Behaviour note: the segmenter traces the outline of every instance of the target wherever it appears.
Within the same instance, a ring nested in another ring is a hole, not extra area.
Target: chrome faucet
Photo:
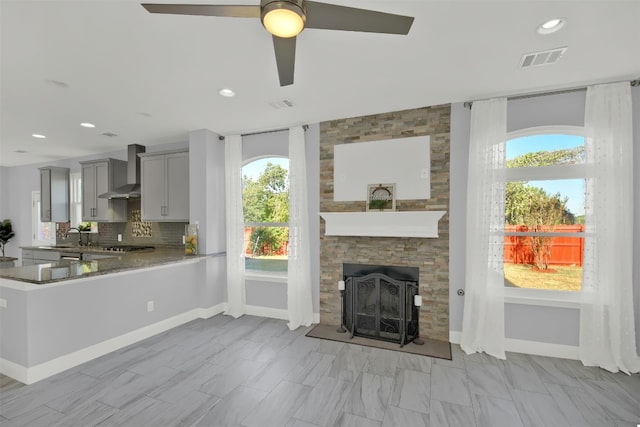
[[[72,230],[76,230],[78,233],[78,245],[81,246],[83,245],[82,238],[81,230],[77,227],[70,227],[66,232],[64,236],[64,240],[67,240],[69,233]]]

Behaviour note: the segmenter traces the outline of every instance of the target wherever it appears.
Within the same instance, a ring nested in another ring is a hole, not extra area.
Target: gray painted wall
[[[460,103],[452,105],[451,154],[450,271],[450,327],[452,331],[461,331],[464,299],[456,294],[457,289],[464,288],[466,203],[467,170],[470,122],[470,110]],[[506,337],[510,338],[576,346],[579,341],[579,311],[575,309],[546,307],[517,304],[505,304]],[[509,132],[529,127],[549,125],[568,125],[583,126],[584,122],[585,91],[571,93],[528,98],[508,101],[507,126]],[[634,204],[635,208],[634,239],[634,249],[635,259],[640,258],[640,172],[640,167],[634,169]],[[634,164],[640,166],[640,86],[632,89],[634,114]],[[636,320],[636,341],[640,353],[640,263],[634,263],[634,295]]]
[[[216,254],[226,252],[225,189],[225,168],[224,141],[219,139],[218,135],[206,129],[191,132],[189,136],[190,190],[190,223],[198,223],[198,253],[203,254]],[[201,304],[206,307],[214,306],[227,300],[226,283],[226,257],[222,256],[206,260],[206,265],[203,290],[201,296]]]

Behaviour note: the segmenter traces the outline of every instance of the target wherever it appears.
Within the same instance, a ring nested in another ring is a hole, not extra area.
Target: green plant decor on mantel
[[[0,245],[2,252],[2,257],[5,257],[5,246],[11,238],[15,236],[12,226],[11,220],[5,218],[0,224]]]
[[[369,203],[369,209],[372,210],[384,210],[386,206],[390,203],[386,200],[370,200]]]

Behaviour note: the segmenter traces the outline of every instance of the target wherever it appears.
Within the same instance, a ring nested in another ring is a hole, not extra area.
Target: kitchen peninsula
[[[206,318],[224,311],[224,304],[202,307],[203,301],[210,300],[210,283],[225,283],[225,253],[194,256],[184,256],[184,248],[157,248],[153,251],[116,254],[108,258],[92,260],[62,260],[44,264],[2,269],[0,273],[0,302],[3,307],[0,311],[0,372],[27,384],[32,383],[197,318]],[[77,250],[51,247],[52,251]]]
[[[184,247],[159,247],[153,248],[149,251],[138,251],[129,253],[119,252],[107,252],[99,248],[75,246],[66,247],[54,246],[36,246],[34,247],[23,247],[22,250],[34,250],[58,253],[63,257],[58,261],[42,264],[10,268],[0,270],[0,279],[8,279],[34,285],[42,285],[114,273],[136,269],[159,266],[174,263],[199,260],[203,255],[184,255]],[[64,254],[81,254],[83,259],[75,260],[65,259]],[[25,286],[3,281],[1,286],[11,286],[23,289],[30,289]],[[100,259],[91,259],[94,255],[104,256]]]

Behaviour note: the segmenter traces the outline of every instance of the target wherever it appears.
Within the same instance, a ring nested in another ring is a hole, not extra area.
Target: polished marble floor
[[[0,377],[0,423],[1,427],[24,426],[134,426],[219,426],[286,427],[349,426],[357,427],[482,426],[637,426],[640,422],[640,375],[629,376],[586,367],[575,361],[509,353],[506,362],[483,355],[466,355],[454,344],[452,361],[304,337],[305,328],[290,332],[283,321],[247,316],[237,319],[219,315],[207,320],[197,320],[26,387],[6,377]]]

